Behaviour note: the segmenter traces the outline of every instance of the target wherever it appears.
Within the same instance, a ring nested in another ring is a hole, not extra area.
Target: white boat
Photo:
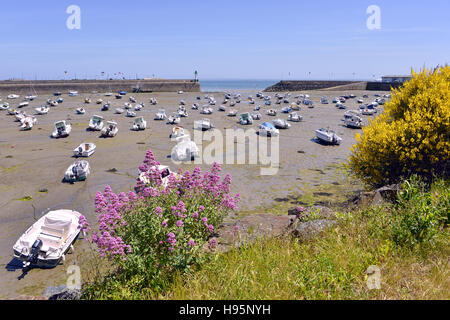
[[[183,91],[180,90],[179,92],[178,90],[178,94],[183,94]]]
[[[235,101],[231,101],[230,103],[230,107],[231,107],[235,106],[236,102]]]
[[[273,122],[274,126],[278,129],[287,129],[291,127],[291,124],[290,124],[286,121],[282,119],[275,119]]]
[[[21,108],[29,105],[29,102],[28,101],[25,101],[21,102],[18,106],[18,108]]]
[[[61,209],[48,212],[27,229],[16,242],[13,247],[14,257],[22,261],[24,268],[30,266],[51,268],[57,266],[61,261],[64,263],[66,254],[69,250],[73,250],[73,245],[79,236],[81,230],[80,219],[81,215],[79,212],[66,209]]]
[[[96,149],[96,145],[93,143],[83,143],[73,150],[73,155],[76,157],[88,157],[92,155],[95,151]]]
[[[101,130],[101,136],[106,137],[114,137],[118,133],[118,129],[117,124],[115,121],[107,121],[107,123],[105,127]]]
[[[5,102],[4,103],[0,105],[0,110],[7,110],[9,107],[9,103]]]
[[[89,98],[85,98],[84,101],[84,103],[88,104],[91,103],[91,99]]]
[[[125,102],[123,108],[128,110],[129,109],[133,108],[132,107],[131,103],[127,102]]]
[[[135,119],[132,128],[131,126],[131,130],[138,131],[147,129],[146,128],[146,126],[147,124],[143,117],[139,117]]]
[[[152,105],[156,105],[157,103],[157,99],[153,97],[151,99],[150,97],[150,102]]]
[[[222,111],[222,112],[226,111],[226,106],[222,105],[221,105],[218,107],[218,111]]]
[[[195,143],[196,142],[192,141],[188,138],[183,138],[185,139],[179,139],[177,144],[172,150],[171,155],[171,159],[175,161],[192,161],[197,157],[199,156],[199,149]]]
[[[48,113],[50,108],[48,106],[44,105],[40,106],[42,107],[36,108],[35,109],[36,113],[40,115],[46,114]]]
[[[322,96],[321,99],[321,103],[324,104],[328,104],[329,103],[327,98],[324,96]]]
[[[198,120],[194,122],[194,129],[201,130],[203,131],[208,130],[214,128],[214,126],[210,120],[206,118],[203,119],[199,120]]]
[[[252,112],[251,116],[253,119],[254,120],[259,120],[263,117],[262,116],[258,111],[253,111],[255,112]]]
[[[276,116],[277,112],[277,110],[273,109],[268,109],[266,113],[267,115],[272,116]]]
[[[169,116],[167,119],[167,124],[179,124],[181,120],[181,117],[177,114],[176,114]]]
[[[154,120],[163,120],[167,118],[167,116],[164,109],[159,109],[155,116]]]
[[[71,96],[78,96],[78,91],[69,91],[68,95]]]
[[[77,108],[76,111],[77,114],[85,114],[86,111],[85,110],[83,107],[79,107],[81,108]]]
[[[201,111],[199,112],[202,114],[211,114],[213,113],[213,109],[211,107],[207,106],[203,106]]]
[[[234,109],[230,109],[228,113],[228,116],[232,117],[236,116],[238,111]]]
[[[64,175],[64,181],[67,182],[83,181],[87,178],[90,173],[90,166],[87,160],[76,160],[73,164],[69,166]]]
[[[89,125],[89,129],[94,131],[98,131],[102,130],[104,124],[103,119],[103,117],[96,115],[94,115],[90,120]]]
[[[185,134],[184,128],[180,126],[177,126],[172,129],[172,133],[169,136],[170,139],[180,140],[181,139],[189,138],[189,136],[186,132]]]
[[[107,96],[111,96],[114,94],[112,92],[108,92],[103,95]]]
[[[34,124],[36,124],[37,120],[36,117],[32,116],[27,116],[21,120],[21,125],[20,130],[24,131],[29,130],[31,130]]]
[[[102,104],[103,103],[103,99],[97,99],[96,102],[96,104]]]
[[[142,109],[142,105],[138,104],[136,104],[134,108],[135,111],[140,111]]]
[[[194,103],[191,108],[191,109],[196,110],[198,110],[199,106],[197,103]]]
[[[20,95],[14,94],[9,94],[7,97],[7,99],[16,99],[20,97]]]
[[[172,173],[172,172],[168,166],[162,165],[158,165],[150,168],[149,172],[156,169],[159,171],[161,180],[162,182],[160,186],[164,188],[168,186],[169,178],[170,175],[173,174],[177,177],[179,176],[175,173]],[[141,172],[138,177],[138,180],[142,182],[143,184],[147,186],[151,186],[151,181],[148,176],[148,172]]]
[[[54,100],[49,99],[48,101],[47,99],[47,102],[50,106],[54,107],[58,105],[58,102]]]
[[[267,122],[263,122],[265,123],[260,124],[258,130],[259,135],[269,137],[274,137],[279,135],[279,130],[275,128],[275,126],[271,123]]]
[[[258,111],[262,108],[261,107],[260,105],[256,105],[253,109],[254,111]]]
[[[27,118],[27,116],[26,112],[21,111],[17,111],[15,114],[15,121],[17,122],[21,122],[26,116]]]
[[[343,121],[347,127],[354,128],[362,128],[362,120],[360,116],[360,112],[355,110],[350,110],[346,112],[345,112]]]
[[[37,98],[37,96],[35,95],[28,95],[23,98],[26,100],[32,101]]]
[[[116,114],[122,114],[124,111],[124,109],[120,108],[116,108],[115,111]]]
[[[52,133],[52,137],[55,138],[61,138],[66,137],[70,134],[71,130],[71,125],[64,120],[62,120],[54,123],[54,127],[55,127],[54,131]]]
[[[178,115],[181,117],[188,117],[188,114],[186,108],[182,105],[180,105],[178,109]]]
[[[129,99],[130,102],[135,103],[136,103],[137,100],[135,100],[137,99],[132,96],[130,96]]]
[[[135,112],[131,110],[127,110],[126,115],[126,117],[134,117],[136,116],[136,112]]]
[[[298,122],[302,121],[302,116],[300,115],[296,112],[292,112],[290,115],[289,113],[288,120],[294,122]]]
[[[240,115],[239,123],[242,125],[248,125],[253,124],[253,119],[251,115],[247,112]]]
[[[291,110],[298,111],[300,110],[300,107],[297,103],[293,102],[290,106]]]
[[[363,99],[359,99],[358,98],[357,103],[361,104],[365,101]]]
[[[180,100],[180,105],[184,105],[183,106],[186,104],[184,100]]]
[[[361,114],[366,115],[374,115],[377,111],[374,107],[373,105],[366,105],[366,107],[365,105],[363,109],[362,107]]]
[[[342,140],[333,130],[322,128],[315,130],[316,136],[320,141],[330,144],[334,144],[338,145],[340,144]]]

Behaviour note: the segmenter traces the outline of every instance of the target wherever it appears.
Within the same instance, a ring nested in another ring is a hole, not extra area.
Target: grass
[[[227,252],[208,254],[198,269],[182,274],[175,274],[162,293],[156,293],[150,288],[137,292],[131,282],[106,281],[88,298],[113,299],[239,299],[259,300],[264,299],[314,300],[319,299],[450,299],[450,275],[449,268],[450,240],[447,227],[450,196],[449,182],[438,182],[426,191],[418,181],[412,181],[395,205],[375,206],[355,211],[349,210],[337,214],[337,224],[321,237],[303,243],[292,237],[263,239]],[[380,271],[380,289],[369,289],[367,269],[371,266],[377,266]],[[419,224],[417,222],[433,221]]]

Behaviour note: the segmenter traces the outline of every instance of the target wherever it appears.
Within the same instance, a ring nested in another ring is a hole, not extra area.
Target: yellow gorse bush
[[[391,101],[385,104],[385,112],[370,122],[368,126],[364,128],[362,135],[357,135],[357,144],[351,148],[352,154],[349,160],[349,167],[369,185],[378,186],[395,183],[416,173],[429,180],[434,176],[442,176],[448,179],[450,159],[450,66],[436,68],[434,71],[424,70],[419,73],[412,72],[413,77],[399,89],[393,89]]]

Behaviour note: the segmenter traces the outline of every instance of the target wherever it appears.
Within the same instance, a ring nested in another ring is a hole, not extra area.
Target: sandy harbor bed
[[[163,93],[129,94],[121,99],[90,94],[73,97],[63,94],[64,102],[56,107],[51,107],[48,115],[36,115],[38,121],[31,131],[20,131],[18,124],[6,111],[0,111],[0,262],[0,298],[9,298],[25,294],[41,295],[45,287],[65,284],[67,265],[82,264],[88,249],[86,244],[76,243],[74,254],[69,255],[65,265],[49,270],[32,270],[23,276],[19,265],[12,261],[12,246],[18,238],[34,221],[33,217],[34,207],[37,215],[46,210],[63,208],[74,209],[84,214],[90,222],[95,222],[94,203],[95,193],[110,184],[114,192],[133,190],[138,172],[137,168],[144,158],[146,150],[151,149],[159,161],[175,170],[181,166],[173,164],[169,156],[174,143],[168,137],[173,126],[153,119],[158,109],[164,108],[168,116],[177,110],[181,99],[185,100],[189,117],[181,119],[181,125],[192,132],[195,119],[210,118],[217,129],[233,128],[256,129],[258,124],[278,118],[287,119],[287,114],[280,113],[275,117],[266,116],[264,101],[256,98],[256,104],[261,105],[262,119],[254,122],[253,126],[243,126],[237,123],[240,117],[228,117],[226,112],[216,111],[225,96],[220,93],[212,93],[217,102],[212,115],[203,115],[197,110],[190,110],[193,103],[205,104],[204,93]],[[332,101],[333,97],[351,93],[360,98],[364,93],[370,95],[364,102],[369,103],[375,99],[373,91],[340,92],[336,91],[309,91],[308,93],[315,104],[314,108],[301,107],[302,122],[291,122],[291,129],[280,131],[280,168],[275,176],[260,176],[260,165],[239,165],[223,164],[222,169],[233,176],[233,192],[241,194],[240,208],[242,212],[263,212],[279,204],[283,198],[295,196],[305,185],[317,187],[336,183],[336,170],[349,156],[351,147],[355,142],[354,134],[362,131],[343,127],[341,120],[345,111],[337,109]],[[72,150],[83,142],[94,142],[97,146],[96,152],[87,159],[91,166],[91,174],[86,181],[72,184],[62,183],[64,172],[73,161]],[[136,114],[147,119],[147,130],[136,132],[130,130],[134,119],[114,112],[115,108],[122,107],[131,94],[147,105]],[[116,120],[120,131],[115,138],[99,138],[100,133],[87,131],[89,120],[94,114],[103,116],[105,120]],[[340,146],[327,146],[315,142],[314,130],[329,126],[343,139]],[[72,125],[72,131],[66,139],[50,139],[54,121],[67,119]],[[247,104],[247,95],[255,96],[257,91],[240,91],[243,101],[236,106],[239,113],[253,110],[254,105]],[[21,108],[30,115],[35,113],[33,109],[45,103],[52,95],[41,95],[27,107]],[[112,101],[109,111],[100,111],[102,105],[94,104],[97,98]],[[345,103],[349,109],[358,109],[357,99],[351,99]],[[15,108],[22,99],[8,100],[5,95],[2,102],[8,101]],[[87,111],[85,115],[76,114],[75,109],[83,105]],[[326,96],[330,103],[326,105],[320,104],[320,96]],[[271,107],[279,110],[288,104],[275,105],[273,98]],[[150,105],[149,97],[157,97],[158,105]],[[84,96],[91,96],[91,104],[83,104]],[[183,169],[194,169],[194,164],[182,164]],[[208,170],[210,164],[200,164],[201,170]],[[301,92],[291,92],[291,102],[295,101],[294,96]],[[362,116],[366,124],[369,117]],[[195,99],[200,95],[201,101]]]

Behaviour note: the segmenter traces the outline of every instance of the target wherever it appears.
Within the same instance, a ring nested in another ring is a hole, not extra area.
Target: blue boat
[[[59,96],[63,93],[59,92],[56,92],[55,91],[54,96]]]
[[[56,102],[61,103],[65,100],[62,98],[58,98],[56,101]]]
[[[127,93],[127,91],[119,91],[118,93],[121,95],[126,95]]]

